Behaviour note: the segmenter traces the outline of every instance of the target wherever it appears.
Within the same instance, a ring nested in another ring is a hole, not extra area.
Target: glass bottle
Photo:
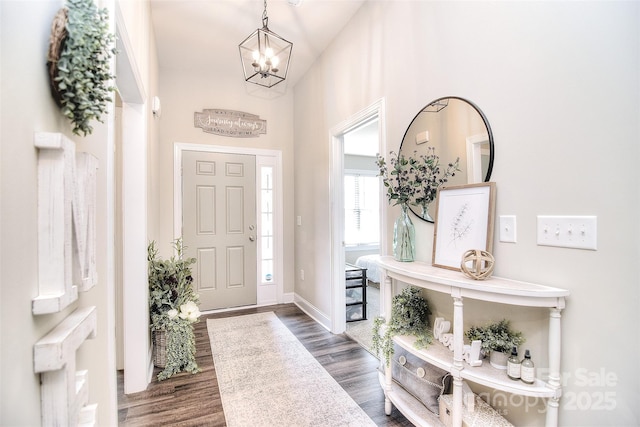
[[[408,208],[406,204],[401,204],[401,215],[396,220],[394,224],[393,247],[393,251],[394,257],[397,261],[408,262],[414,261],[415,255],[415,228],[408,214]]]
[[[525,352],[524,358],[521,362],[521,379],[524,383],[529,384],[535,384],[535,369],[534,364],[531,358],[528,348]]]
[[[511,356],[507,359],[507,374],[510,379],[515,380],[519,380],[521,377],[521,361],[518,359],[517,348],[513,347],[511,352]]]

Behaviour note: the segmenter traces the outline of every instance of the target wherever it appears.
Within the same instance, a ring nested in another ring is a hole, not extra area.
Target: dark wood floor
[[[384,395],[379,385],[376,368],[378,363],[377,359],[344,334],[335,336],[323,328],[292,303],[225,313],[206,315],[195,325],[197,360],[202,372],[196,375],[180,374],[162,382],[154,379],[146,391],[128,395],[123,394],[123,373],[118,372],[118,394],[119,424],[127,426],[226,426],[206,326],[206,318],[227,317],[260,312],[273,311],[307,349],[360,406],[378,426],[412,426],[395,408],[390,416],[384,415]]]

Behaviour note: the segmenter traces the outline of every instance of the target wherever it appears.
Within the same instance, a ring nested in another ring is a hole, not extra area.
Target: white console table
[[[381,312],[389,322],[391,314],[391,305],[396,283],[401,282],[433,291],[449,294],[453,300],[453,318],[454,352],[450,351],[438,343],[419,351],[413,346],[414,338],[405,336],[394,337],[396,343],[422,359],[451,373],[453,377],[453,426],[462,426],[462,379],[506,392],[547,399],[546,426],[557,426],[559,402],[562,393],[560,376],[561,344],[561,311],[565,306],[565,297],[569,295],[569,290],[495,277],[482,281],[471,280],[461,272],[439,268],[420,262],[399,262],[388,256],[382,256],[379,262],[383,278],[382,284]],[[504,373],[493,368],[486,363],[481,367],[470,367],[463,362],[464,331],[463,326],[464,298],[529,307],[547,307],[550,311],[548,336],[549,358],[549,379],[545,382],[537,379],[535,384],[529,385],[508,379]],[[385,412],[390,415],[393,404],[415,425],[441,425],[437,417],[392,381],[390,366],[386,366],[381,381],[385,394]]]

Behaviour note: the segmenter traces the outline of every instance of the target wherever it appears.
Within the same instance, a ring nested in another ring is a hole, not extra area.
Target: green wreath
[[[74,134],[85,136],[93,131],[90,121],[95,119],[102,123],[102,115],[107,112],[107,103],[112,102],[110,93],[116,89],[108,83],[116,77],[111,73],[110,64],[111,57],[117,52],[114,46],[115,35],[109,32],[108,9],[97,9],[93,0],[67,0],[67,7],[60,10],[54,19],[52,27],[50,45],[48,56],[48,64],[52,94],[63,115],[72,122]]]

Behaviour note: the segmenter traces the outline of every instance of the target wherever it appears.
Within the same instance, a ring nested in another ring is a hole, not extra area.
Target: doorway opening
[[[331,168],[332,232],[332,332],[348,334],[366,348],[370,348],[372,322],[379,313],[379,280],[375,270],[375,256],[385,254],[386,240],[382,225],[386,223],[386,211],[380,202],[383,198],[383,188],[378,177],[377,154],[384,152],[384,98],[332,129],[332,163]],[[365,271],[367,280],[350,279],[346,277],[362,277]]]
[[[377,114],[343,134],[344,176],[343,196],[344,200],[344,236],[345,270],[350,272],[345,284],[346,310],[346,334],[368,349],[372,347],[371,336],[373,321],[380,313],[379,306],[380,281],[375,262],[375,257],[380,255],[380,197],[377,159],[377,155],[380,151],[379,142],[379,119]]]

